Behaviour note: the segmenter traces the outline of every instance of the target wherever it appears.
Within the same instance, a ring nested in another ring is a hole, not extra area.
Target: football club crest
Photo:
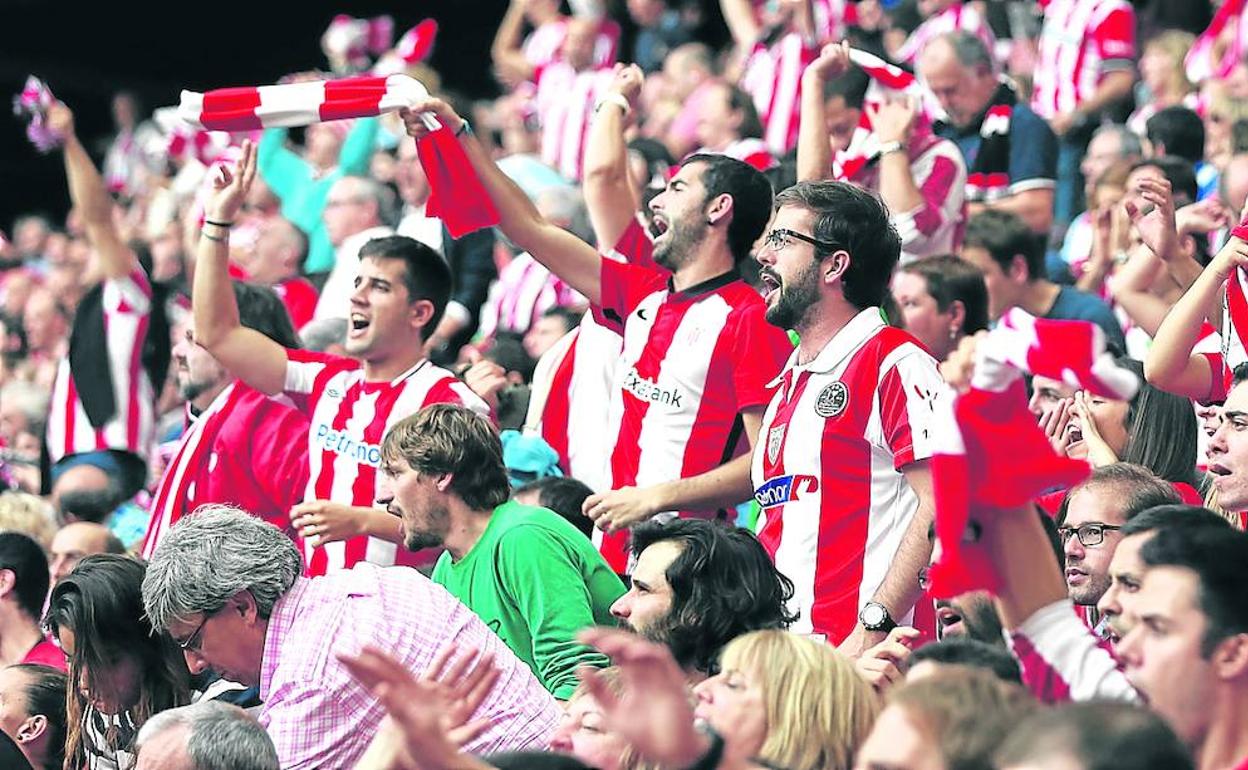
[[[767,453],[767,458],[769,462],[774,464],[777,460],[784,438],[786,427],[785,425],[780,425],[770,429],[768,436]]]
[[[835,417],[843,412],[848,404],[848,388],[842,381],[836,381],[826,386],[818,395],[815,402],[815,410],[818,415],[825,418]]]

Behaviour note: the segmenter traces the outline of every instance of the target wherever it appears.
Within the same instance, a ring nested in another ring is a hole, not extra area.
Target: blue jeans
[[[1053,227],[1065,229],[1075,216],[1084,210],[1084,181],[1080,169],[1080,165],[1086,151],[1088,138],[1080,132],[1074,135],[1068,133],[1059,139]]]

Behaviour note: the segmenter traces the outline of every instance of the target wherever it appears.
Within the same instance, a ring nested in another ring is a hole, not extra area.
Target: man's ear
[[[1008,275],[1010,279],[1016,282],[1025,283],[1031,278],[1029,268],[1025,257],[1020,254],[1015,254],[1011,259],[1009,266]]]
[[[1248,633],[1239,633],[1231,636],[1221,641],[1215,649],[1211,658],[1218,676],[1225,680],[1243,680],[1248,679]]]
[[[18,728],[15,733],[14,737],[17,743],[24,744],[32,742],[36,740],[47,732],[48,724],[48,720],[46,716],[41,714],[37,714],[26,719]]]
[[[846,249],[838,249],[821,260],[820,268],[822,272],[821,279],[824,284],[829,284],[839,279],[843,280],[845,274],[850,266],[852,258]]]
[[[445,473],[438,477],[435,483],[438,490],[442,492],[447,492],[453,480],[453,474]]]
[[[227,607],[241,616],[246,624],[252,625],[261,617],[255,597],[249,590],[244,589],[239,591],[227,600]]]
[[[419,299],[410,303],[409,310],[411,320],[414,326],[418,328],[423,328],[427,326],[432,319],[434,314],[434,306],[433,302],[427,299]],[[433,329],[429,329],[426,337],[433,333]]]
[[[16,582],[16,575],[14,570],[5,568],[7,569],[0,569],[0,597],[6,596],[15,590]]]
[[[708,225],[715,225],[722,221],[727,222],[731,217],[733,212],[734,202],[732,196],[726,193],[724,193],[715,197],[710,203],[707,209],[706,217]]]

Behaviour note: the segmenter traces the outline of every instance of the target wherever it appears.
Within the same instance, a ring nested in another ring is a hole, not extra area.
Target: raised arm
[[[748,51],[760,37],[761,29],[756,17],[750,0],[720,0],[721,13],[736,45],[741,51]]]
[[[615,77],[594,116],[585,148],[583,176],[583,190],[591,224],[600,249],[610,249],[617,243],[634,217],[639,206],[634,187],[629,178],[629,163],[625,133],[629,114],[634,112],[644,77],[640,67],[634,65],[616,65]]]
[[[850,66],[848,42],[825,45],[817,59],[806,68],[802,75],[799,132],[797,151],[797,177],[799,181],[815,181],[827,178],[831,170],[832,154],[828,138],[824,97],[824,89],[827,82],[846,73]]]
[[[522,49],[522,35],[525,18],[524,0],[511,0],[506,12],[499,26],[491,46],[491,57],[498,73],[504,82],[512,84],[532,79],[535,74],[535,68],[526,58]]]
[[[103,179],[75,133],[73,114],[67,106],[58,102],[48,110],[49,127],[64,136],[63,154],[71,201],[82,217],[88,239],[94,248],[95,256],[87,271],[88,281],[122,278],[138,268],[138,261],[133,251],[122,240],[113,219],[113,203]]]
[[[208,350],[221,365],[255,389],[271,395],[284,391],[287,360],[284,348],[263,334],[241,325],[236,301],[228,273],[228,249],[229,225],[237,215],[256,172],[256,148],[249,140],[243,143],[243,156],[232,171],[222,168],[221,177],[214,179],[214,192],[205,209],[205,224],[198,243],[192,301],[196,342]]]
[[[1158,388],[1196,400],[1207,399],[1215,376],[1206,357],[1191,354],[1199,338],[1201,325],[1216,304],[1228,278],[1237,279],[1235,269],[1248,265],[1248,242],[1232,237],[1174,306],[1161,325],[1144,361],[1146,379]]]
[[[453,111],[446,102],[439,99],[426,99],[401,112],[410,136],[421,138],[430,131],[419,116],[423,112],[432,113],[442,124],[454,130],[474,171],[495,205],[500,216],[499,228],[515,245],[524,250],[595,304],[601,303],[601,257],[593,247],[543,218],[525,193],[496,166],[482,146],[467,128],[467,122]]]

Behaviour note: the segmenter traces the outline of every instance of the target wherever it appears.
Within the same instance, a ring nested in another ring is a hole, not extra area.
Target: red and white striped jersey
[[[1134,702],[1140,702],[1140,695],[1128,681],[1108,647],[1080,618],[1070,600],[1062,599],[1035,612],[1007,637],[1013,653],[1019,660],[1024,685],[1042,702],[1048,704],[1099,699]]]
[[[837,645],[854,629],[862,605],[871,599],[883,580],[920,502],[903,475],[903,468],[932,454],[933,399],[943,386],[934,360],[907,332],[885,326],[876,307],[860,311],[807,365],[798,365],[795,351],[777,382],[780,387],[767,409],[753,454],[752,479],[761,512],[758,527],[760,540],[772,555],[779,571],[795,582],[793,608],[801,614],[791,631],[822,634]]]
[[[800,34],[792,31],[770,46],[759,42],[747,60],[740,84],[741,88],[751,96],[764,127],[764,138],[771,151],[778,156],[783,156],[796,146],[800,114],[801,75],[804,70],[818,55],[818,45],[808,45]]]
[[[512,259],[500,272],[498,280],[491,286],[486,302],[481,311],[481,319],[478,334],[484,339],[492,338],[497,331],[524,333],[547,311],[556,307],[584,307],[587,303],[586,298],[525,252]]]
[[[553,167],[569,180],[576,181],[580,179],[583,162],[584,147],[589,135],[589,126],[597,100],[604,94],[614,77],[612,69],[602,68],[578,72],[565,62],[558,61],[540,68],[537,73],[537,88],[535,99],[542,131],[541,156],[544,162]]]
[[[154,426],[154,390],[142,365],[142,347],[147,334],[153,289],[142,269],[137,268],[124,277],[106,280],[103,284],[103,307],[107,352],[116,407],[113,417],[101,428],[93,428],[81,403],[68,356],[60,362],[55,380],[46,436],[50,458],[54,464],[68,455],[103,450],[126,451],[146,460],[150,450]]]
[[[745,138],[730,143],[721,150],[698,149],[697,153],[720,154],[740,160],[760,171],[765,172],[780,165],[777,160],[763,140],[755,138]]]
[[[985,44],[990,54],[995,51],[996,41],[986,20],[971,6],[958,2],[936,15],[927,19],[912,32],[893,57],[898,63],[913,64],[924,47],[938,36],[959,30],[971,33],[980,38]]]
[[[540,68],[560,59],[567,29],[568,20],[564,18],[542,25],[533,30],[524,40],[521,50],[528,62],[535,67]],[[621,29],[617,23],[609,19],[605,19],[595,40],[594,55],[594,66],[599,67],[610,67],[616,62]]]
[[[761,296],[733,271],[680,292],[672,291],[666,273],[602,260],[602,314],[623,335],[624,344],[608,417],[615,436],[611,460],[612,488],[643,487],[707,472],[748,450],[740,415],[744,409],[766,405],[771,396],[770,383],[792,347],[785,333],[764,320],[765,307]],[[616,571],[624,571],[626,532],[604,538],[601,548],[604,556]],[[681,511],[681,515],[716,516],[716,511]]]
[[[210,405],[187,426],[175,453],[166,468],[151,506],[151,518],[141,555],[148,560],[163,536],[184,516],[205,503],[233,504],[285,531],[300,547],[302,542],[290,523],[290,509],[302,499],[308,473],[307,450],[308,419],[300,412],[237,381],[220,393]]]
[[[1101,80],[1110,71],[1133,68],[1136,52],[1134,8],[1127,0],[1051,0],[1045,8],[1044,19],[1039,45],[1039,61],[1034,73],[1032,108],[1039,116],[1049,119],[1058,114],[1071,112],[1092,96]]]
[[[488,415],[488,406],[452,374],[425,359],[389,382],[365,382],[361,364],[353,359],[301,350],[287,350],[286,394],[308,418],[309,477],[304,500],[328,500],[352,506],[372,507],[377,497],[378,471],[381,460],[381,443],[387,430],[395,423],[433,403],[456,403]],[[408,553],[398,553],[397,545],[378,538],[363,536],[314,548],[304,548],[308,574],[317,575],[365,561],[384,566],[413,562]]]
[[[598,322],[592,312],[585,315],[579,327],[564,337],[542,356],[534,376],[534,385],[526,427],[538,433],[560,455],[560,464],[565,473],[581,481],[597,492],[611,490],[610,456],[613,443],[605,438],[613,435],[604,405],[610,404],[623,343],[619,334]],[[643,226],[634,218],[605,258],[658,271],[663,270],[653,262],[653,243]]]

